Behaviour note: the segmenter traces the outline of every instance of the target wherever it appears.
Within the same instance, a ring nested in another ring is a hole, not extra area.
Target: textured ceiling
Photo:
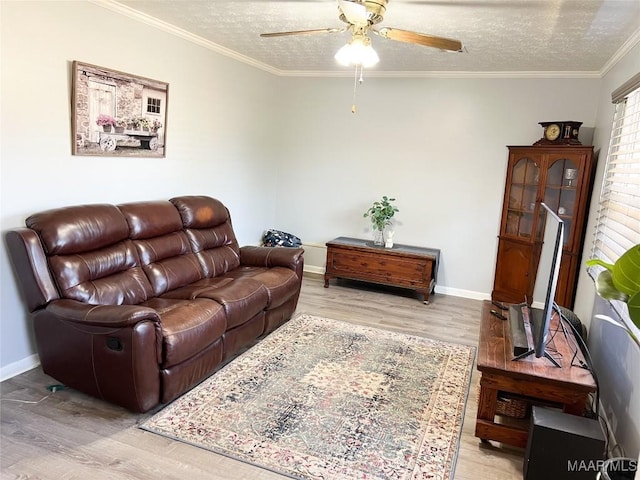
[[[380,57],[380,62],[369,73],[417,75],[432,72],[520,73],[528,72],[585,74],[602,72],[620,51],[636,43],[640,37],[640,0],[389,0],[385,17],[379,27],[392,27],[462,40],[466,53],[449,53],[427,47],[393,41],[372,35],[372,43]],[[339,66],[332,56],[350,37],[348,32],[271,38],[260,38],[259,33],[345,26],[339,19],[336,0],[117,0],[96,0],[99,4],[200,42],[262,68],[286,75],[317,73],[334,74],[350,72],[351,68]]]

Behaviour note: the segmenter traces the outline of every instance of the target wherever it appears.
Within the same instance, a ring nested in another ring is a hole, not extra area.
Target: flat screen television
[[[520,359],[535,353],[536,358],[546,357],[557,366],[561,366],[547,353],[546,348],[551,320],[555,309],[555,296],[558,280],[562,254],[564,231],[564,222],[545,203],[541,203],[541,215],[540,220],[543,227],[541,238],[540,254],[536,272],[532,301],[530,305],[523,305],[521,316],[526,332],[528,319],[531,338],[530,349],[513,359]]]

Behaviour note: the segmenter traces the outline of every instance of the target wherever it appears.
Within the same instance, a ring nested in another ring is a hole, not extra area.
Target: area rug
[[[365,479],[369,480],[450,479],[453,475],[475,351],[474,347],[438,341],[300,313],[294,318],[190,391],[141,424],[141,428],[267,469],[290,477],[302,479]]]

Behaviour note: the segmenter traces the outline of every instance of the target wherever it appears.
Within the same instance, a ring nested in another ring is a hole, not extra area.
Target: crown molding
[[[602,69],[600,73],[602,78],[633,48],[640,43],[640,26],[627,40],[609,60]]]
[[[112,0],[88,0],[88,2],[110,10],[178,37],[223,55],[264,71],[277,75],[281,74],[279,70],[271,66],[222,46],[170,24],[145,14]]]

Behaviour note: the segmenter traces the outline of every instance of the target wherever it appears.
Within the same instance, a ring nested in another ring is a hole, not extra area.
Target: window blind
[[[638,73],[618,88],[612,92],[612,103],[616,104],[622,101],[631,93],[639,88],[640,88],[640,73]]]
[[[640,88],[636,82],[635,89],[629,92],[627,87],[626,95],[614,97],[617,101],[609,150],[605,171],[595,232],[592,256],[613,263],[623,253],[634,245],[640,243]]]

